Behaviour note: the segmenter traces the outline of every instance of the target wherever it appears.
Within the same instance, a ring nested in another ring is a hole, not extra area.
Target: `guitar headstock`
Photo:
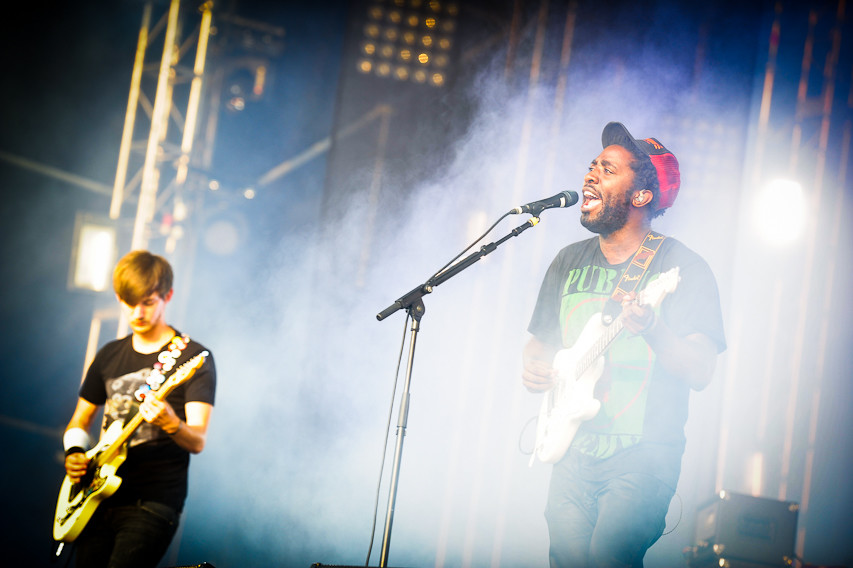
[[[204,362],[210,353],[206,350],[199,353],[181,365],[160,387],[157,392],[169,392],[173,389],[191,378],[197,369],[201,367]]]
[[[653,307],[657,307],[662,301],[665,296],[675,291],[680,280],[679,271],[679,267],[675,267],[659,275],[658,278],[648,284],[639,294],[639,303]]]

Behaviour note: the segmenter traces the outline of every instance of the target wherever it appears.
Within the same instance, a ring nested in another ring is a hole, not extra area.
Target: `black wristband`
[[[72,454],[79,453],[85,453],[85,450],[81,447],[75,446],[65,450],[65,455],[66,457]]]

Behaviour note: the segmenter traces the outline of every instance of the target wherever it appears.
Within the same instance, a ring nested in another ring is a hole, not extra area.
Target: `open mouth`
[[[596,207],[601,203],[601,199],[597,194],[592,191],[588,189],[584,189],[583,194],[583,202],[581,206],[581,211],[586,212],[590,211]]]

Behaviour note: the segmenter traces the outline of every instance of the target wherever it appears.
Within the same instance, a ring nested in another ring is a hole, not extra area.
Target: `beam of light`
[[[764,462],[764,455],[760,452],[756,452],[750,461],[750,477],[751,483],[750,494],[754,496],[761,496],[763,488]]]
[[[808,205],[801,184],[790,180],[779,179],[768,183],[756,196],[754,207],[754,221],[756,229],[761,238],[772,245],[786,245],[795,241],[802,235],[807,217],[807,211]]]

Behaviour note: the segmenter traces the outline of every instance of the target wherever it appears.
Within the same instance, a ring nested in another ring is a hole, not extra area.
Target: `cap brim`
[[[602,135],[602,146],[605,148],[611,145],[618,145],[629,148],[634,148],[642,154],[648,155],[648,152],[638,145],[635,139],[623,124],[618,122],[610,122],[604,128]]]

